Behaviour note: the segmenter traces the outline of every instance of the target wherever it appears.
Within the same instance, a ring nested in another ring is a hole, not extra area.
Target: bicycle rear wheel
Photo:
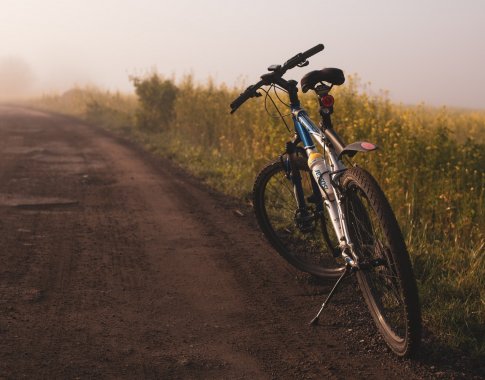
[[[345,195],[345,211],[347,223],[354,249],[360,260],[361,268],[357,273],[357,279],[365,301],[378,328],[389,347],[399,356],[410,356],[415,352],[420,342],[421,324],[420,310],[417,287],[410,259],[400,229],[390,206],[382,191],[373,177],[367,172],[360,168],[352,168],[344,173],[341,182]]]
[[[337,278],[344,269],[343,264],[337,262],[332,253],[334,247],[328,246],[324,234],[334,241],[336,240],[327,229],[326,217],[320,193],[315,197],[311,182],[311,173],[304,159],[300,159],[298,169],[300,173],[303,191],[308,204],[304,213],[298,209],[292,182],[288,175],[283,162],[278,160],[266,166],[259,174],[255,182],[253,190],[253,204],[258,224],[268,240],[281,256],[298,269],[319,277],[328,278]]]

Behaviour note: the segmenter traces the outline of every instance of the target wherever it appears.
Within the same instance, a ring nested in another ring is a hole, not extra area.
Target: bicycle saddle
[[[337,68],[323,68],[325,69],[312,71],[306,74],[300,81],[303,93],[306,93],[308,90],[313,89],[316,84],[320,82],[327,82],[333,85],[340,85],[344,83],[345,79],[343,71]]]

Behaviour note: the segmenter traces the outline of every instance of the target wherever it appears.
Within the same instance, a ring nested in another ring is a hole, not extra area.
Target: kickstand
[[[344,271],[340,277],[339,277],[334,286],[323,303],[320,309],[317,314],[312,320],[309,325],[317,325],[320,315],[334,294],[344,277],[351,273],[351,265],[347,264]]]

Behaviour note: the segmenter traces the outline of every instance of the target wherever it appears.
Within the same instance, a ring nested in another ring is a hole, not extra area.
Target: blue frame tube
[[[295,116],[293,116],[293,120],[295,129],[296,134],[297,133],[301,140],[303,144],[305,149],[310,148],[315,148],[315,146],[311,137],[308,131],[307,130],[299,121]]]

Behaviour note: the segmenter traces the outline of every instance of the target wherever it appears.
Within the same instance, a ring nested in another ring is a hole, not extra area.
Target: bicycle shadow
[[[454,378],[485,378],[485,355],[474,356],[468,352],[451,347],[434,335],[424,325],[423,330],[422,343],[416,357],[412,359],[418,364],[431,369],[438,376],[447,377],[450,375]]]

